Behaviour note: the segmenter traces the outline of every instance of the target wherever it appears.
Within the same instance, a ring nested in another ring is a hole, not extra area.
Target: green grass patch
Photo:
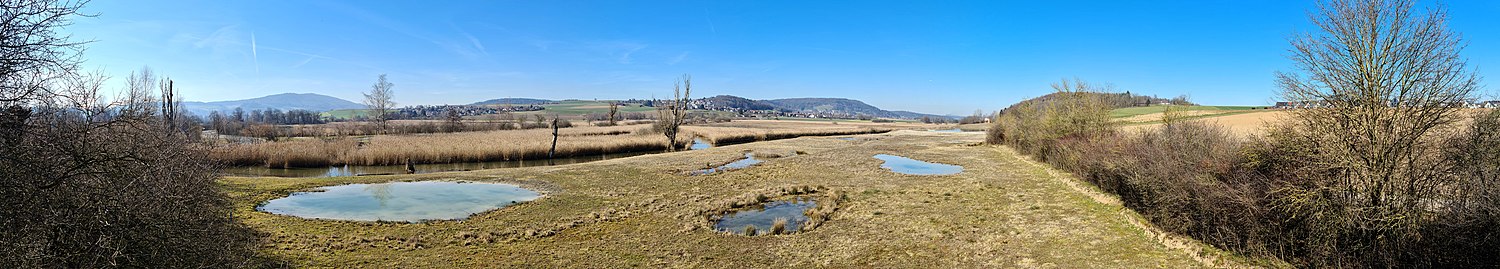
[[[354,118],[358,116],[367,116],[373,114],[367,109],[342,109],[340,110],[334,110],[321,113],[321,115],[325,117],[329,117],[339,119],[350,119]]]
[[[545,109],[540,113],[564,115],[565,116],[573,116],[591,114],[607,114],[609,110],[608,101],[596,101],[570,100],[568,101],[562,101],[556,104],[550,104],[542,105]],[[619,107],[618,113],[643,112],[650,112],[656,109],[653,107],[642,107],[631,104],[627,104]]]

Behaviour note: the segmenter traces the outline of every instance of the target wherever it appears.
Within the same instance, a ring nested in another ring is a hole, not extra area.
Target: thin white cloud
[[[309,57],[304,60],[296,64],[295,64],[290,67],[292,69],[300,68],[300,67],[309,63],[313,60],[317,58],[313,57]]]
[[[705,6],[704,10],[705,20],[707,21],[707,25],[709,28],[712,34],[716,35],[717,33],[716,25],[712,19],[712,17],[709,13],[709,11]]]
[[[462,35],[467,38],[475,49],[482,55],[488,56],[487,51],[482,42],[475,37],[466,32]]]
[[[439,38],[437,34],[428,31],[424,31],[388,17],[354,6],[330,3],[325,3],[329,8],[349,14],[367,23],[413,38],[431,43],[451,53],[470,59],[476,59],[487,56],[487,52],[477,38],[460,29],[455,25],[454,30],[467,39]]]
[[[683,61],[689,56],[691,52],[687,51],[684,51],[678,55],[669,59],[668,58],[667,64],[670,65],[675,65]]]
[[[633,63],[632,55],[646,48],[650,45],[642,43],[627,41],[611,41],[596,43],[593,48],[607,54],[611,60],[621,64],[629,64]]]

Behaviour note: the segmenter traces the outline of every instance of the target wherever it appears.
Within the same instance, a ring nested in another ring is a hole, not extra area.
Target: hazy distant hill
[[[555,101],[549,100],[540,99],[522,98],[501,98],[499,99],[493,99],[474,103],[471,105],[507,105],[505,104],[514,105],[531,105],[538,104],[551,103]]]
[[[773,110],[777,108],[773,105],[763,101],[758,101],[740,97],[728,95],[720,95],[703,99],[704,101],[717,106],[751,110]]]
[[[212,111],[228,112],[240,107],[246,111],[274,108],[281,110],[303,109],[321,112],[340,109],[353,109],[364,108],[364,105],[334,97],[324,95],[308,93],[285,93],[243,100],[207,102],[184,102],[183,105],[186,110],[196,115],[205,116]]]
[[[856,100],[841,98],[796,98],[765,100],[753,100],[735,96],[721,95],[702,99],[712,107],[723,107],[752,110],[777,110],[791,112],[806,112],[850,114],[889,118],[898,118],[911,119],[925,117],[950,117],[904,111],[888,111]]]

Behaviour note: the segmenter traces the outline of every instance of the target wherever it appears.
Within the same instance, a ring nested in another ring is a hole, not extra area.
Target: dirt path
[[[983,134],[900,131],[887,134],[863,135],[851,142],[830,137],[803,138],[729,146],[697,151],[634,157],[572,165],[403,176],[315,179],[227,178],[223,182],[238,204],[237,215],[249,226],[268,233],[266,250],[299,265],[313,267],[760,267],[903,267],[1181,268],[1206,267],[1200,256],[1168,245],[1116,203],[1098,200],[1089,193],[1002,147],[979,145]],[[255,212],[254,205],[308,187],[355,182],[381,182],[394,180],[460,180],[512,182],[548,192],[544,199],[477,215],[467,220],[414,224],[319,221]],[[812,187],[843,197],[828,221],[815,229],[792,235],[746,237],[715,232],[702,226],[700,212],[720,209],[737,200],[782,189]],[[892,154],[927,161],[965,166],[965,172],[948,176],[912,176],[885,171],[873,154]],[[685,176],[681,172],[737,158],[745,151],[784,156],[750,168],[707,176]]]

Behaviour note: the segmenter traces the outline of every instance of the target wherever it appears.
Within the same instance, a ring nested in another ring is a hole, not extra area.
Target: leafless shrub
[[[206,149],[178,128],[175,98],[153,96],[156,81],[139,76],[124,96],[105,100],[102,95],[104,77],[75,73],[82,45],[59,32],[87,1],[27,0],[0,0],[0,95],[0,175],[0,196],[6,199],[0,206],[0,268],[192,267],[256,267],[270,265],[256,253],[257,234],[233,220],[231,203],[214,182],[218,169],[206,156]],[[171,93],[176,90],[169,84],[160,90]]]
[[[0,206],[0,226],[6,227],[0,234],[0,263],[22,267],[171,267],[186,266],[209,267],[255,267],[265,260],[257,257],[255,234],[235,221],[231,214],[231,203],[214,182],[219,169],[207,158],[205,146],[190,141],[189,137],[163,123],[165,118],[158,114],[115,114],[123,104],[100,104],[77,106],[48,102],[32,106],[33,114],[23,123],[24,134],[12,140],[0,165],[0,173],[6,174],[0,193],[12,200]],[[97,92],[99,80],[68,83],[93,89],[73,93]],[[57,96],[55,100],[100,100],[95,95]]]
[[[1052,85],[1056,92],[1045,97],[1022,102],[1005,109],[994,124],[988,131],[991,142],[1003,142],[1028,153],[1035,154],[1049,151],[1053,142],[1061,138],[1070,138],[1089,139],[1104,136],[1114,132],[1114,124],[1109,117],[1109,112],[1112,108],[1106,101],[1104,92],[1110,88],[1091,84],[1080,79],[1072,81],[1063,80]]]
[[[1277,207],[1291,212],[1308,232],[1305,248],[1326,260],[1368,266],[1409,266],[1429,262],[1416,249],[1430,239],[1419,231],[1441,215],[1428,205],[1452,198],[1442,194],[1454,191],[1456,180],[1447,172],[1454,163],[1440,156],[1442,136],[1456,128],[1463,105],[1469,102],[1478,87],[1478,76],[1469,71],[1460,53],[1464,45],[1458,35],[1448,30],[1446,11],[1439,8],[1422,14],[1413,11],[1414,2],[1405,0],[1323,1],[1313,21],[1323,32],[1294,38],[1291,59],[1297,63],[1300,73],[1278,73],[1278,83],[1286,100],[1319,103],[1319,108],[1293,110],[1289,122],[1273,143],[1303,147],[1309,162],[1290,164],[1297,182],[1277,190]]]

